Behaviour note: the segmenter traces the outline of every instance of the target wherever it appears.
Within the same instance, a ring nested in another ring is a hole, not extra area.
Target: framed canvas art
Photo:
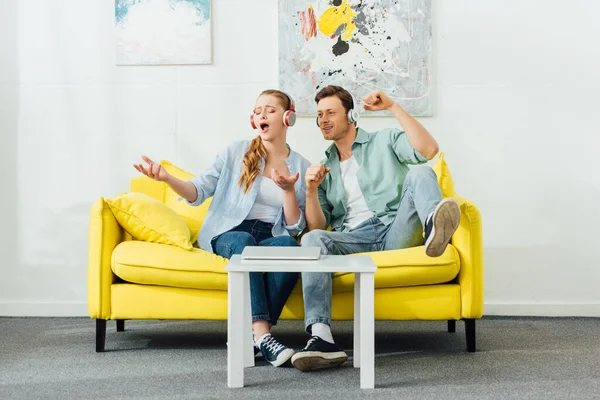
[[[115,0],[116,40],[116,65],[169,65],[192,64],[208,64],[212,63],[211,0]]]
[[[298,115],[316,115],[315,95],[322,87],[331,84],[340,85],[351,92],[359,99],[373,89],[380,89],[402,105],[407,111],[416,116],[430,116],[432,112],[430,64],[431,58],[431,0],[279,0],[279,87],[295,98]]]

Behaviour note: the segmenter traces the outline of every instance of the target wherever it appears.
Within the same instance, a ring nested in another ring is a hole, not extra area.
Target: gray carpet
[[[446,322],[397,322],[377,321],[376,326],[376,351],[375,390],[366,391],[359,388],[359,370],[352,368],[351,360],[339,369],[303,373],[292,368],[275,368],[262,361],[246,371],[246,388],[228,389],[226,383],[226,322],[217,321],[126,321],[126,332],[116,332],[115,322],[108,323],[106,353],[95,353],[95,322],[85,318],[0,318],[0,399],[87,399],[91,398],[166,399],[206,399],[229,398],[259,399],[418,398],[505,399],[600,398],[600,319],[570,318],[485,318],[477,324],[478,353],[465,352],[464,324],[458,321],[456,334],[446,333]],[[296,348],[303,347],[306,339],[299,321],[283,321],[273,330],[279,340]],[[352,322],[334,322],[334,334],[337,340],[352,355]]]

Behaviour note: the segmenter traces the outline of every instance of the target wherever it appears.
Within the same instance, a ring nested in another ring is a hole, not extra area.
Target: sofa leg
[[[116,320],[116,326],[117,332],[121,332],[125,331],[125,320]]]
[[[96,352],[104,352],[105,348],[106,330],[106,320],[100,319],[96,319]]]
[[[451,333],[455,333],[456,331],[456,321],[454,320],[448,320],[448,332]]]
[[[475,352],[476,350],[476,328],[475,319],[465,319],[465,327],[467,346],[467,351],[470,352]]]

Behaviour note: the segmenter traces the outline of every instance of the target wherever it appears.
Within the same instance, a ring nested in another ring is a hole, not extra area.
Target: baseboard
[[[550,303],[486,303],[484,306],[484,316],[533,316],[556,317],[600,317],[600,303],[590,303],[574,304],[558,303],[554,304]],[[88,317],[87,302],[37,302],[15,301],[0,301],[0,316],[11,317]]]
[[[43,302],[21,301],[0,301],[0,316],[11,317],[78,317],[89,316],[86,302]]]
[[[484,306],[484,315],[493,316],[533,316],[556,317],[600,317],[600,303],[583,303],[579,304],[559,303],[486,303]]]

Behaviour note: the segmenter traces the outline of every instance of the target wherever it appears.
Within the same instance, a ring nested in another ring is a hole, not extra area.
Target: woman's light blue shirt
[[[213,252],[211,241],[214,237],[228,231],[237,226],[245,220],[254,205],[263,175],[265,163],[264,159],[261,165],[261,172],[258,176],[248,192],[244,195],[243,188],[237,183],[242,173],[242,159],[249,148],[251,142],[247,140],[234,143],[218,155],[210,167],[190,181],[197,188],[198,198],[194,203],[185,200],[190,205],[197,206],[213,195],[213,199],[199,233],[198,244],[204,250]],[[301,174],[295,185],[295,192],[300,211],[300,217],[295,225],[286,225],[282,207],[279,212],[272,229],[272,236],[288,235],[296,236],[302,232],[306,226],[304,213],[305,201],[305,174],[310,162],[297,153],[290,149],[290,155],[284,160],[292,177],[297,171]]]

